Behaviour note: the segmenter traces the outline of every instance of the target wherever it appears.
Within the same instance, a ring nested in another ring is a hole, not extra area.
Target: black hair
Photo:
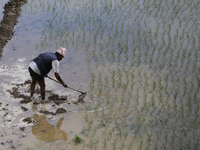
[[[54,53],[58,56],[59,55],[63,57],[64,57],[64,56],[57,52]]]

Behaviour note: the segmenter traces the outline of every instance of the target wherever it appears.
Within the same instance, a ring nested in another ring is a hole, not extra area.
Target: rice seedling
[[[74,139],[73,140],[75,144],[80,144],[82,141],[82,139],[76,134]]]

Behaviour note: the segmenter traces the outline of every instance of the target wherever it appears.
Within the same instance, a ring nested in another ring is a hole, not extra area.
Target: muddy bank
[[[46,94],[48,95],[48,100],[33,100],[33,97],[31,100],[30,94],[29,87],[30,89],[31,80],[28,80],[23,83],[17,84],[11,84],[13,85],[12,89],[6,91],[8,92],[15,98],[19,98],[23,100],[20,100],[21,105],[22,104],[26,104],[30,102],[35,101],[32,103],[36,105],[39,104],[43,104],[52,102],[55,103],[51,106],[59,105],[58,106],[63,103],[67,103],[69,106],[72,103],[78,105],[79,103],[81,104],[85,103],[84,99],[79,100],[79,98],[78,97],[77,101],[69,102],[67,96],[68,95],[64,95],[60,96],[59,95],[54,93],[54,92],[50,90],[46,90]],[[35,90],[35,94],[38,95],[39,99],[40,99],[40,92],[39,88],[36,88]],[[28,89],[24,91],[20,92],[20,89],[25,87],[28,87]]]
[[[37,86],[36,91],[33,98],[30,98],[30,92],[29,90],[31,82],[30,80],[26,80],[25,82],[17,84],[17,83],[12,84],[10,89],[7,91],[14,100],[13,102],[14,104],[8,102],[4,103],[0,102],[0,111],[2,115],[2,124],[0,124],[0,132],[1,138],[0,145],[0,149],[16,149],[24,147],[21,143],[25,142],[27,146],[26,140],[29,139],[34,140],[37,144],[39,141],[50,142],[60,140],[63,142],[67,141],[69,137],[68,133],[72,134],[72,133],[76,134],[77,129],[74,129],[66,127],[61,129],[61,125],[65,122],[64,124],[71,124],[66,122],[65,117],[70,117],[77,114],[73,114],[67,115],[71,113],[65,106],[67,105],[74,106],[78,104],[83,106],[83,103],[77,103],[78,100],[73,103],[70,99],[70,97],[68,101],[68,95],[62,95],[56,94],[52,91],[48,90],[46,92],[47,96],[47,100],[43,101],[41,99],[39,90]],[[82,130],[80,126],[78,131]],[[70,120],[74,120],[73,116]],[[28,142],[28,146],[32,144]],[[18,107],[15,109],[14,111],[14,107]],[[8,132],[8,126],[10,129]]]
[[[2,56],[3,49],[6,44],[12,37],[14,33],[14,28],[17,23],[18,23],[18,18],[20,14],[21,10],[21,6],[26,3],[26,0],[12,0],[5,4],[4,9],[3,15],[4,13],[3,19],[0,24],[0,59]]]
[[[30,88],[31,80],[28,80],[23,83],[17,84],[12,84],[12,89],[6,91],[10,93],[13,98],[18,99],[19,99],[19,103],[21,104],[21,109],[24,111],[28,111],[29,109],[22,105],[26,104],[29,105],[33,104],[35,108],[36,107],[42,104],[50,104],[52,108],[55,108],[55,106],[59,106],[59,108],[57,108],[55,112],[44,110],[37,111],[40,113],[46,115],[56,115],[68,112],[66,109],[59,105],[64,104],[71,105],[69,104],[77,105],[81,105],[85,103],[85,101],[78,101],[80,100],[72,101],[68,100],[68,96],[67,95],[63,95],[61,96],[57,94],[56,95],[53,91],[47,90],[46,89],[46,94],[48,98],[47,100],[41,100],[39,88],[36,88],[35,93],[35,97],[30,98]],[[24,122],[26,122],[27,121],[25,118]],[[29,123],[30,121],[30,120],[28,121]]]
[[[3,13],[4,9],[3,6],[10,0],[1,0],[0,3],[0,7],[1,5],[0,10],[0,22],[3,18]]]

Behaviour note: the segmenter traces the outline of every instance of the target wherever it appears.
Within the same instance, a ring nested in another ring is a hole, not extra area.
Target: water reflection
[[[65,131],[61,130],[60,129],[63,121],[63,117],[62,119],[61,117],[57,123],[57,126],[55,127],[49,123],[46,119],[47,119],[47,116],[45,115],[39,115],[35,113],[33,118],[38,124],[33,126],[32,129],[32,134],[39,140],[48,142],[55,141],[60,139],[61,140],[66,141],[68,137],[68,135]],[[43,110],[45,110],[45,105],[43,105]],[[35,110],[35,108],[33,105],[33,110]]]

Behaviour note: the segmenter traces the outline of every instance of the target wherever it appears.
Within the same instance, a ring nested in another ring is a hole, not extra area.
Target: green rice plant
[[[123,150],[125,146],[124,141],[122,139],[120,145],[121,145],[120,149]]]
[[[103,145],[103,149],[106,149],[107,147],[107,140],[105,139],[104,138],[102,143]]]
[[[132,148],[134,138],[133,137],[130,141],[129,139],[129,143],[127,148],[129,149],[127,150],[131,150]]]
[[[115,137],[114,139],[113,148],[113,150],[116,150],[117,145],[117,141]]]
[[[74,143],[77,144],[81,144],[82,143],[82,139],[76,134],[74,139],[73,140]]]
[[[140,140],[139,150],[141,150],[143,145],[143,139]]]
[[[155,142],[155,144],[153,146],[154,150],[157,150],[158,148],[157,142]]]

